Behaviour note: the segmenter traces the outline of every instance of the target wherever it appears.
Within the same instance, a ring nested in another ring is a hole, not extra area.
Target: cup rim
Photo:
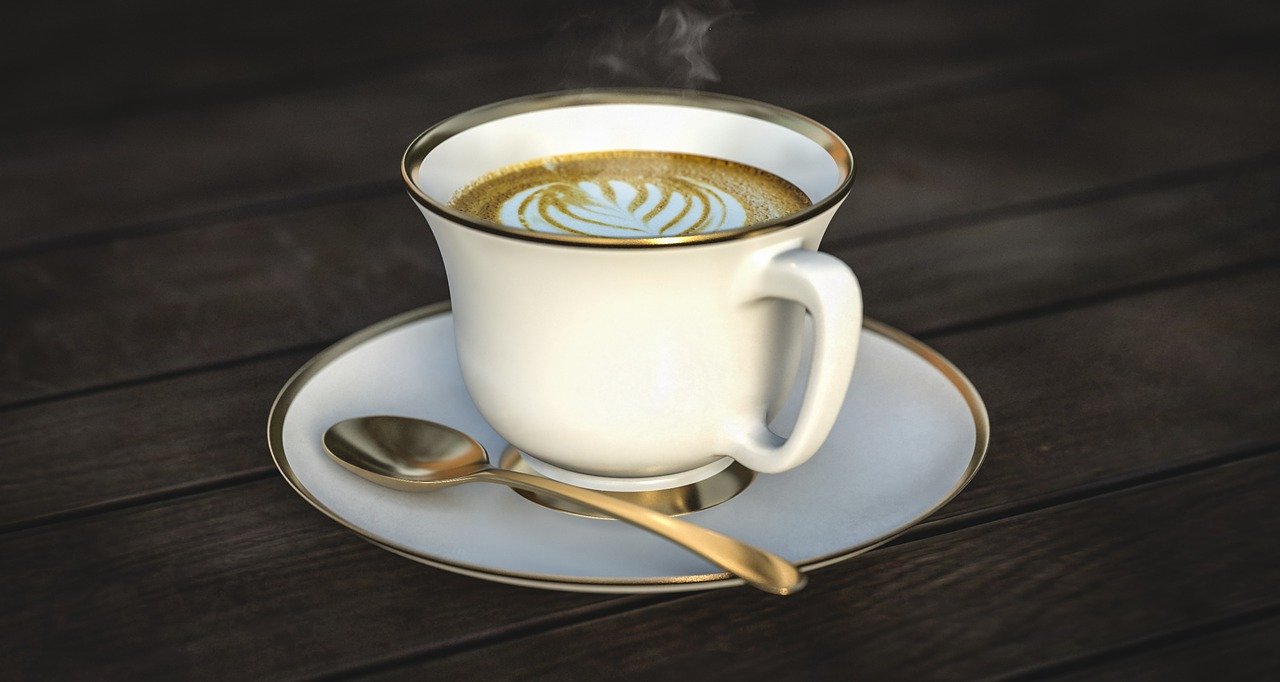
[[[606,248],[644,248],[702,244],[748,238],[797,225],[832,208],[848,195],[855,175],[856,165],[849,146],[830,129],[814,120],[782,107],[736,96],[699,91],[655,88],[594,88],[543,93],[513,98],[475,108],[447,118],[419,134],[406,149],[401,162],[401,177],[415,203],[429,211],[463,226],[499,236],[559,245]],[[830,193],[801,210],[776,219],[735,229],[685,235],[629,239],[582,235],[561,235],[514,228],[463,213],[431,198],[417,185],[414,179],[426,156],[440,144],[457,134],[484,123],[534,111],[598,104],[665,104],[719,110],[764,120],[801,134],[823,147],[836,163],[844,175],[838,186]]]

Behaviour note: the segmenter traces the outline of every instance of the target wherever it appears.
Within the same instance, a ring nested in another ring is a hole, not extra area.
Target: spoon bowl
[[[330,457],[350,471],[377,484],[400,490],[417,491],[427,488],[442,488],[461,484],[469,470],[487,468],[488,460],[483,446],[466,434],[437,423],[401,417],[375,416],[345,420],[328,429],[323,437],[323,446]]]

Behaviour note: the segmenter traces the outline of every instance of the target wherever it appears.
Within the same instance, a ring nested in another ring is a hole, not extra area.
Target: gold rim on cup
[[[622,88],[553,92],[515,98],[476,108],[448,118],[423,132],[410,144],[402,158],[401,175],[411,197],[422,208],[461,225],[499,236],[571,246],[614,248],[636,248],[701,244],[753,237],[799,224],[832,208],[848,195],[855,175],[855,161],[847,144],[830,129],[805,116],[775,105],[722,94],[670,89]],[[655,104],[693,107],[723,111],[767,121],[803,135],[825,149],[844,175],[835,190],[800,211],[773,220],[736,229],[686,235],[631,239],[592,236],[551,234],[514,228],[468,215],[430,197],[413,180],[427,155],[449,138],[482,124],[516,115],[542,110],[601,104]]]

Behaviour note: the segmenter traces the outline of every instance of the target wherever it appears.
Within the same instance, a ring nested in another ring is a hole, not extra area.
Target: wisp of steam
[[[719,80],[719,75],[707,54],[713,25],[734,14],[726,1],[705,1],[697,3],[682,1],[663,6],[655,15],[652,6],[641,11],[614,9],[604,9],[575,18],[561,33],[580,45],[586,43],[589,47],[575,50],[565,74],[569,81],[564,86],[657,86],[696,89]]]

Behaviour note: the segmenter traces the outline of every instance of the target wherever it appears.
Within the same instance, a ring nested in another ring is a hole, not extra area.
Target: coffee
[[[806,194],[785,179],[761,169],[727,160],[684,153],[645,151],[606,151],[547,157],[508,166],[486,174],[458,191],[449,204],[457,210],[506,226],[548,233],[619,238],[647,238],[686,235],[734,229],[767,222],[795,212],[811,204]]]

